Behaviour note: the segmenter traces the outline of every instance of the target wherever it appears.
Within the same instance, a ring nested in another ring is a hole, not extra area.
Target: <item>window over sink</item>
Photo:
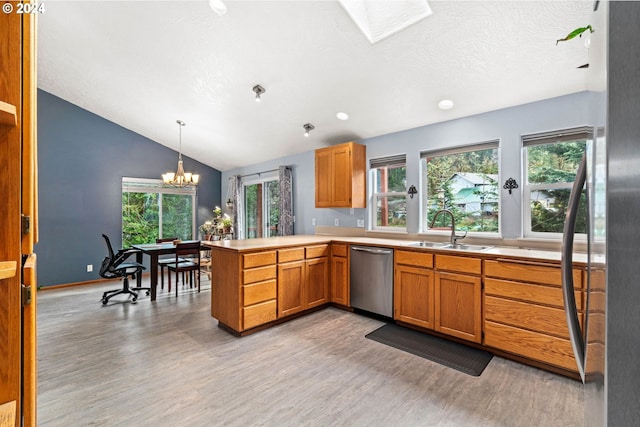
[[[425,152],[421,153],[421,172],[422,190],[420,223],[422,232],[431,231],[430,225],[437,211],[443,209],[450,210],[455,219],[456,229],[481,233],[498,233],[500,225],[499,182],[498,140],[459,148]],[[433,229],[450,228],[451,220],[449,216],[440,215]]]

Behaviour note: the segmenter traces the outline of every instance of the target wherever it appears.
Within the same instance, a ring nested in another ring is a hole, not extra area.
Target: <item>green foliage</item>
[[[160,237],[160,217],[162,217],[162,235],[168,237],[176,237],[180,239],[187,240],[192,238],[192,199],[190,195],[152,193],[122,192],[122,220],[123,246],[128,247],[134,244],[140,244],[154,242]],[[162,216],[159,211],[160,201],[162,206]]]
[[[487,174],[498,174],[497,149],[487,149],[428,158],[427,163],[426,185],[427,191],[427,211],[425,222],[430,225],[436,212],[441,209],[449,209],[455,217],[457,229],[476,231],[498,231],[499,227],[498,223],[497,204],[494,208],[495,212],[489,215],[484,212],[477,212],[467,213],[460,206],[464,203],[457,199],[453,193],[450,179],[457,173],[474,173],[485,174],[486,185],[475,190],[475,194],[487,200],[498,200],[497,183]],[[440,215],[433,227],[451,227],[451,219],[445,215]]]

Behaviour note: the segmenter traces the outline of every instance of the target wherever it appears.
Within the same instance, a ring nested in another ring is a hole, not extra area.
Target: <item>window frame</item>
[[[143,193],[156,193],[160,195],[158,199],[158,230],[159,236],[163,236],[162,207],[162,194],[171,194],[191,196],[192,209],[191,216],[192,227],[191,234],[191,239],[196,239],[197,233],[196,215],[197,207],[197,192],[196,187],[173,187],[165,185],[161,179],[134,178],[132,177],[122,177],[121,184],[121,199],[124,192]],[[124,235],[123,231],[124,222],[121,214],[121,233],[124,244]]]
[[[496,198],[498,217],[498,231],[469,231],[464,235],[486,238],[500,238],[502,233],[501,196],[500,190],[501,176],[501,153],[500,138],[488,141],[475,143],[449,148],[421,151],[420,154],[420,196],[419,207],[419,230],[418,234],[429,236],[449,236],[451,231],[432,230],[428,228],[429,222],[427,218],[428,206],[429,202],[427,168],[427,159],[433,157],[438,157],[493,149],[496,153],[497,176],[496,185]]]
[[[369,230],[372,231],[402,232],[407,232],[407,228],[406,224],[408,223],[409,210],[405,208],[405,227],[389,226],[377,226],[377,204],[378,198],[385,197],[404,197],[408,206],[408,194],[406,184],[406,168],[407,170],[406,154],[400,154],[398,155],[381,157],[381,158],[370,159],[369,164],[370,189]],[[377,186],[376,178],[377,170],[381,168],[388,168],[391,167],[405,167],[405,187],[403,192],[392,191],[380,192],[376,192]]]
[[[522,215],[521,234],[524,239],[539,239],[562,240],[562,232],[546,232],[532,231],[531,222],[531,196],[532,192],[542,190],[549,190],[568,189],[570,192],[573,186],[573,181],[569,182],[553,183],[538,183],[530,184],[528,180],[529,169],[528,164],[528,153],[527,148],[535,146],[568,142],[585,141],[585,150],[588,150],[589,141],[594,141],[594,131],[592,127],[584,126],[561,130],[524,135],[521,136],[521,153],[522,163],[521,167],[522,175]],[[586,241],[587,237],[587,233],[575,233],[574,238],[577,241]]]

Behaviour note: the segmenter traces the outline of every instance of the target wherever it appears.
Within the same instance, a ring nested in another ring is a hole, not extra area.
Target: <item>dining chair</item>
[[[176,297],[178,294],[178,283],[179,273],[182,273],[183,279],[183,287],[185,283],[184,273],[189,272],[190,286],[193,286],[193,278],[194,272],[197,277],[197,284],[198,292],[200,292],[200,241],[190,241],[192,242],[177,243],[176,248],[175,259],[173,263],[165,264],[169,272],[168,281],[168,288],[171,289],[171,272],[175,272],[176,282]],[[180,261],[180,259],[184,259],[184,261]]]
[[[161,289],[162,291],[164,288],[164,270],[167,264],[174,263],[176,258],[172,255],[168,255],[166,256],[160,256],[158,260],[158,265],[160,269],[160,273]],[[158,244],[172,242],[178,239],[176,237],[172,237],[168,238],[160,238],[156,239],[156,243]],[[169,280],[168,288],[168,292],[171,292],[171,284]],[[187,260],[182,259],[183,262]]]

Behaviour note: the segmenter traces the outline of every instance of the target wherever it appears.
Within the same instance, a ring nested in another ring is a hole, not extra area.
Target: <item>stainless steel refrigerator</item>
[[[585,426],[640,426],[640,25],[640,3],[623,1],[595,2],[593,28],[603,36],[593,38],[601,43],[590,55],[590,74],[606,83],[602,102],[590,106],[594,117],[604,117],[604,125],[595,122],[594,138],[589,144],[583,169],[589,208],[589,268],[587,300],[582,328],[576,317],[578,313],[569,296],[570,282],[565,280],[566,312],[576,360],[584,382]],[[565,228],[563,259],[565,271],[570,267],[572,238],[571,221],[569,216]],[[573,193],[583,191],[578,178]],[[605,63],[604,76],[597,74]],[[604,114],[596,114],[599,108],[605,108]]]

